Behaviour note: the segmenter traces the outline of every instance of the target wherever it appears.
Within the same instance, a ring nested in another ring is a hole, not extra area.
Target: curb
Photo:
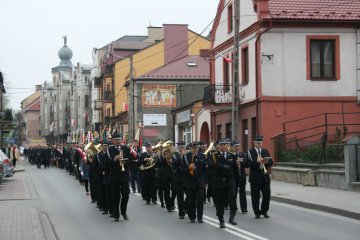
[[[25,170],[25,168],[23,167],[19,167],[15,169],[14,167],[14,173],[19,172],[24,172]]]
[[[291,199],[284,198],[276,196],[271,195],[271,200],[274,201],[287,204],[309,209],[316,210],[346,217],[358,220],[360,220],[360,213],[351,212],[346,210],[330,207],[322,205],[305,202]],[[246,190],[247,194],[251,196],[251,192]]]

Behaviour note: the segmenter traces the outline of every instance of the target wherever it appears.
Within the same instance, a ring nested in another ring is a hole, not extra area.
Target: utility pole
[[[128,129],[129,135],[129,141],[133,141],[134,139],[134,113],[135,109],[134,102],[134,91],[133,72],[133,57],[131,54],[130,59],[130,72],[129,76],[130,80],[130,87],[129,92],[130,90],[129,98],[130,96],[129,107],[129,123],[128,121],[129,127],[129,131]]]
[[[240,16],[239,9],[239,1],[241,0],[235,0],[235,16],[234,23],[235,21],[234,40],[234,49],[233,70],[233,88],[232,93],[233,97],[232,106],[232,138],[234,138],[230,140],[237,140],[238,138],[238,119],[239,111],[238,113],[239,105],[239,79],[238,81],[239,71],[239,20]]]

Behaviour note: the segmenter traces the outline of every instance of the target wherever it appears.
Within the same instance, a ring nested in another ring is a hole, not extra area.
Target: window
[[[190,67],[197,67],[197,66],[196,62],[186,62],[187,66]]]
[[[246,119],[242,120],[242,125],[243,133],[242,135],[243,139],[242,143],[243,151],[244,152],[248,149],[249,145],[248,147],[248,121],[249,120]]]
[[[87,77],[85,77],[85,85],[89,85],[89,78]]]
[[[223,84],[227,87],[225,88],[229,88],[230,82],[230,70],[229,63],[225,60],[223,60]]]
[[[217,138],[219,139],[222,139],[222,125],[217,125],[217,136],[218,134]]]
[[[231,123],[226,123],[226,138],[228,138],[232,140],[232,123],[230,122]]]
[[[78,106],[80,106],[80,96],[78,96]]]
[[[88,95],[85,95],[85,108],[89,108],[89,99]]]
[[[340,80],[340,55],[339,36],[332,36],[328,35],[324,36],[320,36],[309,35],[307,38],[307,80]]]
[[[191,127],[187,126],[183,127],[183,139],[186,143],[187,146],[190,142],[191,144]]]
[[[231,3],[228,7],[228,33],[231,33],[233,29],[233,6]]]
[[[246,45],[242,47],[241,52],[241,66],[242,76],[242,80],[241,84],[244,85],[248,84],[249,82],[249,59],[248,44],[246,44]]]

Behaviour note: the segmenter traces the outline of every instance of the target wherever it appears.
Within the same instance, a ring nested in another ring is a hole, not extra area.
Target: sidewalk
[[[300,184],[289,183],[273,180],[271,181],[271,201],[275,201],[295,205],[301,207],[322,211],[347,217],[360,220],[360,193],[358,192],[349,191],[331,188],[317,187],[304,186]],[[247,194],[251,194],[249,190]]]
[[[0,239],[17,240],[28,240],[57,239],[54,233],[50,222],[45,213],[39,211],[33,207],[26,206],[21,200],[36,200],[37,198],[36,193],[29,178],[26,173],[26,160],[19,160],[15,169],[16,173],[12,178],[6,178],[0,186]]]

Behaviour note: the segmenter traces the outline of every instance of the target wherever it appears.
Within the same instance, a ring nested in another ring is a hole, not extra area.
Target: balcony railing
[[[70,128],[70,124],[65,124],[65,130],[69,130]]]
[[[218,104],[223,104],[232,103],[233,98],[232,97],[232,85],[213,84],[205,88],[204,90],[203,105]]]
[[[68,115],[70,114],[70,108],[69,107],[65,107],[65,114]]]
[[[85,102],[85,108],[89,108],[90,106],[90,101],[88,100],[86,101]]]
[[[97,88],[101,88],[102,86],[102,78],[99,78],[95,77],[94,82],[94,87]]]
[[[94,108],[97,110],[102,110],[103,108],[103,102],[98,100],[96,101],[94,101]]]
[[[104,101],[107,102],[113,102],[114,100],[114,91],[104,91]]]

